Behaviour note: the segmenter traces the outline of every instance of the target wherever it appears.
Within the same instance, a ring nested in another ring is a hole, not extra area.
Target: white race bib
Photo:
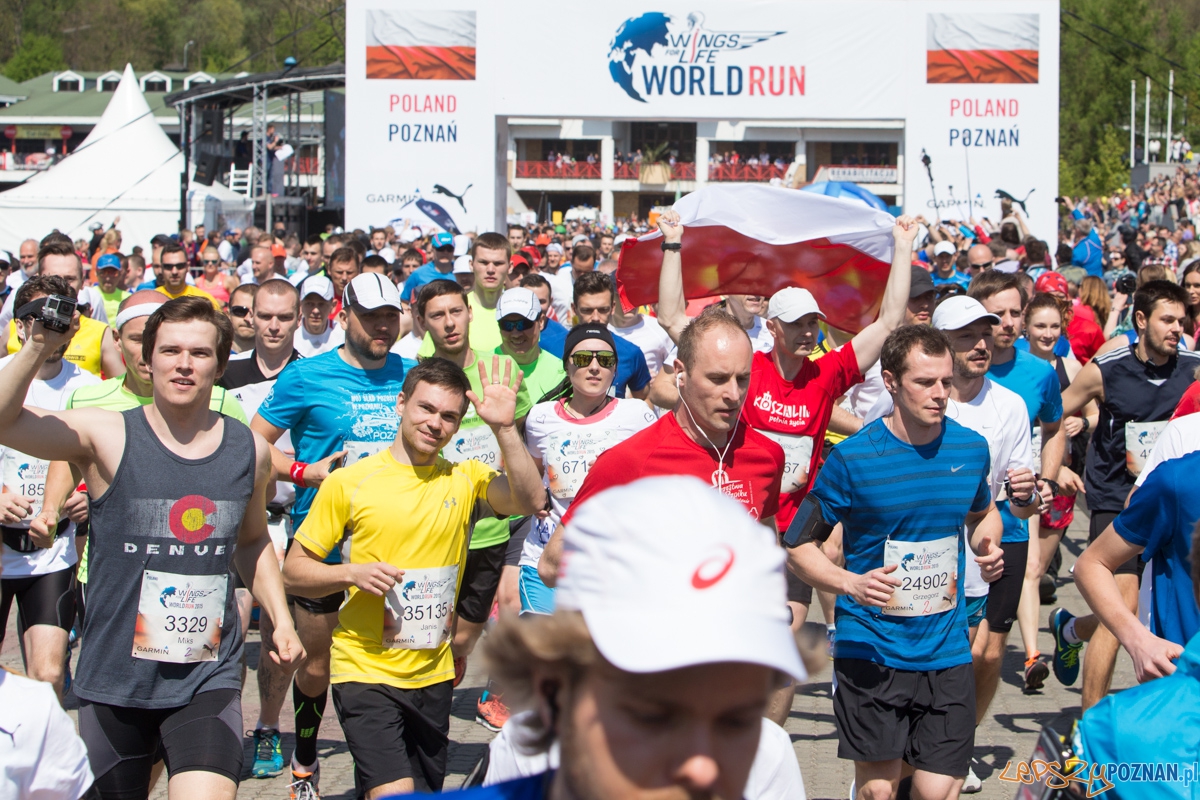
[[[760,433],[779,444],[784,449],[785,459],[784,471],[781,480],[781,493],[788,494],[801,490],[807,486],[813,449],[813,437],[805,435],[797,435],[765,430],[759,430]]]
[[[365,458],[375,454],[391,446],[392,441],[354,441],[348,440],[343,443],[343,448],[346,452],[344,466],[349,466]]]
[[[424,569],[404,569],[402,579],[385,594],[382,646],[386,648],[418,650],[435,649],[450,639],[450,618],[454,609],[457,586],[458,564],[444,567]]]
[[[616,432],[610,429],[591,430],[581,426],[579,430],[568,430],[546,441],[547,449],[545,462],[547,479],[552,495],[561,500],[573,498],[581,486],[590,468],[598,456],[616,443]]]
[[[452,463],[459,463],[469,460],[476,460],[498,471],[503,468],[499,444],[489,425],[484,424],[460,429],[442,451],[442,456]]]
[[[1043,438],[1041,424],[1036,424],[1031,433],[1031,450],[1033,457],[1035,474],[1041,474],[1041,458]]]
[[[4,453],[3,464],[3,489],[10,493],[22,495],[32,500],[32,509],[26,519],[30,519],[40,513],[44,498],[45,486],[49,462],[27,456],[18,452],[9,450]]]
[[[1136,477],[1143,469],[1149,455],[1152,451],[1162,430],[1166,427],[1169,421],[1153,421],[1149,422],[1127,422],[1125,426],[1126,458],[1126,466],[1128,471]]]
[[[132,654],[136,658],[172,663],[193,663],[217,660],[219,650],[228,583],[228,575],[184,575],[146,570],[143,575]]]
[[[936,614],[955,609],[957,602],[957,580],[959,535],[953,535],[936,540],[919,542],[889,540],[885,543],[884,566],[897,565],[891,576],[901,581],[901,586],[895,588],[891,598],[881,612],[887,615],[912,617]]]

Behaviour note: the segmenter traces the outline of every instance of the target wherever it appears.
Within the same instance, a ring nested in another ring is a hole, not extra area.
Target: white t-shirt
[[[542,462],[544,469],[544,485],[549,489],[551,504],[549,525],[533,525],[523,547],[520,564],[536,567],[549,535],[545,531],[552,533],[573,500],[595,459],[602,453],[658,420],[645,401],[634,399],[616,399],[598,413],[582,421],[569,415],[561,401],[550,401],[534,405],[526,419],[526,445],[531,455]]]
[[[78,302],[89,305],[90,309],[89,317],[94,320],[109,325],[109,321],[103,296],[100,292],[99,286],[91,285],[84,286],[78,297]]]
[[[78,800],[94,782],[85,744],[76,732],[74,722],[60,705],[51,685],[0,670],[0,766],[0,798],[18,798],[32,800]]]
[[[551,286],[551,306],[558,321],[568,328],[572,327],[571,322],[571,306],[573,302],[574,273],[569,264],[562,264],[554,275],[544,274]]]
[[[303,357],[308,358],[332,350],[344,343],[345,339],[345,332],[340,325],[330,322],[323,335],[317,336],[310,335],[302,323],[294,334],[293,346]]]
[[[1009,469],[1033,468],[1033,453],[1027,407],[1019,395],[985,377],[982,388],[973,400],[966,403],[950,400],[947,405],[946,417],[980,434],[988,443],[991,458],[990,485],[993,500],[1004,499],[1003,485]],[[970,554],[969,546],[966,560],[965,595],[969,597],[979,597],[988,594],[988,585],[982,578],[978,565]],[[868,423],[891,412],[893,405],[891,395],[885,392],[864,419]]]
[[[227,240],[222,240],[217,246],[219,258],[226,263],[231,263],[236,255],[237,251],[234,246]]]
[[[885,393],[885,389],[882,377],[880,362],[877,360],[864,374],[864,380],[850,389],[842,406],[846,410],[857,417],[865,419],[866,416]]]
[[[608,328],[613,334],[621,336],[641,349],[645,357],[647,365],[652,376],[657,374],[664,364],[672,363],[677,348],[665,330],[656,319],[643,315],[639,315],[639,320],[629,327],[621,328],[609,324]]]
[[[4,577],[24,577],[46,574],[70,568],[78,561],[72,534],[73,523],[50,547],[30,553],[20,553],[3,544],[0,568]],[[48,461],[31,457],[13,449],[0,447],[0,479],[6,492],[25,495],[35,500],[32,516],[39,512],[44,492]],[[58,376],[46,381],[34,379],[26,395],[25,404],[42,409],[56,411],[64,410],[72,393],[78,388],[98,383],[100,378],[63,359]],[[0,357],[0,380],[4,380],[3,371],[15,356]],[[29,528],[28,518],[18,523],[11,523],[9,527]]]
[[[786,731],[770,720],[763,718],[759,744],[742,796],[747,800],[805,800],[806,794],[795,750]],[[488,786],[540,774],[560,767],[560,751],[558,741],[553,742],[547,751],[528,754],[528,744],[534,737],[533,723],[536,718],[536,711],[524,711],[513,715],[489,745],[489,762],[483,785]]]
[[[755,351],[760,352],[770,352],[774,346],[774,340],[773,336],[767,328],[764,319],[759,316],[755,316],[752,327],[746,330]]]
[[[418,357],[418,352],[423,342],[423,338],[416,337],[411,331],[404,336],[398,339],[389,351],[404,358],[416,361]]]
[[[1146,460],[1145,464],[1135,482],[1136,487],[1142,486],[1151,471],[1164,461],[1181,457],[1200,450],[1200,412],[1171,420],[1159,435],[1155,446]]]

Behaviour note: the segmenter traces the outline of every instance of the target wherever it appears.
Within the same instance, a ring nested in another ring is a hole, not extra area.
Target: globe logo
[[[628,19],[619,26],[610,45],[609,58],[609,67],[612,78],[632,99],[642,102],[647,102],[634,86],[634,63],[639,51],[650,57],[655,44],[667,48],[670,17],[660,12],[650,12],[637,17]]]

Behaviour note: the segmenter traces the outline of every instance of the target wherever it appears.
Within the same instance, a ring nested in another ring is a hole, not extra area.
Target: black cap
[[[914,264],[912,267],[912,271],[910,291],[910,300],[919,297],[927,293],[936,291],[930,273],[924,268]]]

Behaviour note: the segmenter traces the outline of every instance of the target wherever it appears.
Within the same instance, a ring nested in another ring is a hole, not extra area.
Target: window
[[[167,92],[167,86],[165,81],[160,79],[151,79],[146,81],[145,86],[145,92]]]
[[[101,82],[101,91],[107,92],[111,92],[116,90],[119,84],[119,80],[111,79],[106,79]]]
[[[58,91],[67,91],[76,92],[80,91],[80,81],[73,79],[65,79],[58,82]]]

